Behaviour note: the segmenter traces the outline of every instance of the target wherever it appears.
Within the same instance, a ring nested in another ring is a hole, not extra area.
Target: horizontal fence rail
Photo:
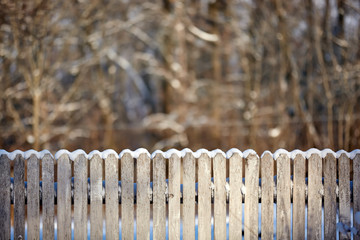
[[[173,149],[166,152],[156,151],[151,154],[146,149],[139,149],[135,151],[125,150],[119,154],[112,150],[102,152],[94,151],[88,154],[81,150],[70,152],[61,149],[54,155],[45,150],[40,152],[32,150],[24,152],[18,150],[9,153],[0,149],[0,239],[55,239],[89,239],[103,239],[103,230],[107,239],[131,239],[135,236],[139,239],[164,239],[168,233],[169,239],[251,239],[260,237],[264,239],[305,239],[336,239],[337,235],[342,239],[360,239],[360,149],[353,152],[311,149],[305,152],[297,150],[291,152],[281,149],[273,153],[266,151],[260,156],[253,150],[240,151],[236,148],[225,152],[218,150],[210,151],[203,149],[193,152],[189,148],[181,151]]]
[[[10,187],[10,194],[11,204],[14,204],[14,178],[10,177],[11,182]],[[229,178],[226,178],[225,188],[226,194],[226,203],[229,203],[230,190],[229,183]],[[87,183],[87,193],[88,205],[91,201],[91,182],[89,177]],[[102,181],[101,192],[100,190],[101,195],[102,203],[105,204],[105,181],[106,180]],[[42,180],[39,183],[39,200],[41,205],[43,201],[43,194]],[[149,197],[150,204],[152,204],[154,195],[153,190],[153,182],[150,182]],[[74,205],[74,193],[75,189],[74,184],[74,177],[71,180],[71,201]],[[169,199],[168,186],[169,181],[166,178],[165,183],[165,198],[167,204]],[[273,196],[275,203],[277,198],[277,190],[276,177],[274,177],[274,183]],[[118,181],[118,192],[119,204],[121,204],[121,196],[122,192],[121,181]],[[27,181],[24,182],[25,196],[25,205],[28,201],[28,186]],[[57,197],[58,193],[57,187],[58,185],[55,181],[54,186],[54,196],[55,205],[57,202]],[[290,185],[291,185],[290,194],[291,201],[292,203],[294,191],[293,189],[294,184],[291,176]],[[259,181],[258,194],[260,204],[261,202],[262,192],[261,182],[261,178]],[[307,201],[308,195],[308,178],[305,178],[305,198]],[[339,199],[339,189],[338,180],[336,180],[336,191],[335,191],[337,203]],[[353,181],[350,181],[350,199],[353,203]],[[180,184],[180,202],[183,203],[183,184]],[[196,181],[195,186],[195,201],[197,204],[198,190],[198,184]],[[246,189],[244,185],[242,187],[242,202],[244,202],[245,197],[246,193]],[[322,188],[320,192],[321,197],[324,198],[324,178],[322,178]],[[137,193],[136,183],[133,183],[134,197],[134,203],[136,203],[136,191]],[[211,199],[214,203],[214,193],[215,187],[213,184],[211,187]],[[211,178],[211,182],[214,183],[214,178]],[[245,182],[245,178],[242,178],[242,182]]]

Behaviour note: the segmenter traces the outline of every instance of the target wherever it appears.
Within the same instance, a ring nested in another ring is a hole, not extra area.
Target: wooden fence
[[[273,154],[267,151],[260,157],[252,149],[242,152],[234,148],[226,153],[219,150],[212,151],[200,150],[194,153],[187,149],[182,151],[172,150],[167,152],[155,151],[151,156],[144,148],[133,152],[126,150],[118,154],[110,149],[103,152],[93,151],[88,155],[81,150],[70,153],[63,150],[56,153],[55,157],[46,151],[38,152],[32,150],[27,152],[15,151],[11,153],[0,151],[0,239],[24,239],[27,233],[27,239],[54,239],[56,234],[58,239],[78,239],[102,239],[104,226],[106,230],[106,239],[134,239],[134,235],[139,239],[166,239],[212,239],[275,239],[305,239],[336,239],[336,235],[340,233],[340,239],[350,238],[359,239],[360,219],[360,151],[356,150],[352,152],[323,150],[312,149],[306,152],[278,150]],[[88,235],[88,220],[90,224],[90,230]]]

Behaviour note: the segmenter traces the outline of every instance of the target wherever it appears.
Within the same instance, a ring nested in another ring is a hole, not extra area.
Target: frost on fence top
[[[46,154],[50,154],[52,157],[52,154],[47,150],[43,150],[39,152],[32,149],[24,152],[20,150],[16,150],[12,152],[7,152],[6,150],[0,149],[0,156],[3,155],[7,155],[7,156],[10,160],[14,160],[17,155],[20,155],[26,159],[30,158],[33,154],[38,158],[43,158]]]
[[[200,149],[194,152],[189,147],[182,150],[172,149],[164,152],[160,150],[156,150],[150,155],[149,151],[143,148],[138,149],[133,151],[128,149],[123,150],[118,154],[115,150],[110,149],[103,151],[94,150],[88,154],[84,151],[80,149],[71,152],[63,149],[56,152],[55,159],[59,159],[65,153],[73,162],[79,155],[83,155],[90,160],[95,154],[104,159],[105,159],[112,154],[119,158],[120,158],[126,153],[130,154],[132,158],[138,158],[142,154],[146,154],[148,157],[153,158],[158,154],[159,154],[168,159],[174,154],[179,158],[184,157],[187,153],[191,153],[195,158],[199,158],[202,154],[206,154],[212,158],[219,154],[228,159],[230,159],[234,154],[238,154],[240,157],[247,158],[250,154],[258,156],[258,155],[254,150],[250,149],[246,150],[243,152],[236,148],[233,148],[225,152],[219,149],[210,151],[205,149]],[[319,149],[312,148],[306,151],[302,151],[297,149],[290,152],[284,149],[279,149],[273,153],[266,151],[261,155],[261,159],[265,154],[269,154],[276,160],[282,153],[293,160],[298,154],[305,158],[310,158],[312,154],[316,154],[324,158],[325,158],[327,154],[330,154],[337,158],[344,154],[350,159],[354,159],[357,154],[360,154],[360,150],[358,149],[349,152],[342,150],[335,152],[330,149],[319,150]],[[30,156],[34,154],[37,158],[41,159],[47,154],[53,156],[47,149],[39,152],[32,149],[27,151],[16,150],[12,152],[8,152],[5,150],[0,150],[0,155],[7,155],[8,159],[14,160],[17,155],[20,155],[26,159],[30,158]]]

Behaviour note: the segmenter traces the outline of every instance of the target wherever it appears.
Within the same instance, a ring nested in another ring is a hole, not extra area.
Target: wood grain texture
[[[338,167],[339,181],[339,221],[349,227],[351,226],[350,209],[351,209],[350,204],[350,159],[345,155],[347,154],[341,154],[341,155],[338,160],[338,164],[339,168]],[[340,231],[339,238],[342,239],[351,239],[351,234],[350,232],[346,233],[341,233]]]
[[[245,196],[244,223],[244,239],[247,240],[258,238],[258,218],[259,188],[259,159],[257,155],[250,154],[245,160],[245,184],[246,192]]]
[[[326,154],[324,161],[324,239],[335,240],[336,238],[336,213],[337,209],[336,196],[336,189],[337,185],[336,180],[337,173],[336,162],[336,158],[331,154]]]
[[[295,156],[294,163],[294,169],[293,184],[294,182],[293,191],[293,239],[296,240],[305,239],[305,192],[306,184],[305,180],[306,168],[306,159],[301,155],[299,154]]]
[[[121,215],[122,237],[123,240],[133,240],[134,238],[134,180],[134,160],[129,153],[125,153],[121,159],[121,184],[122,188],[121,201]]]
[[[172,154],[169,160],[169,240],[176,239],[180,239],[180,178],[181,164],[181,160],[176,154]]]
[[[78,240],[83,240],[87,239],[87,210],[88,196],[87,198],[88,188],[87,190],[88,184],[87,180],[88,172],[88,161],[86,157],[82,154],[78,155],[74,161],[74,238]]]
[[[102,239],[103,235],[103,210],[102,206],[103,202],[102,193],[103,169],[103,159],[96,153],[90,160],[90,184],[91,188],[90,203],[90,233],[91,239]]]
[[[184,157],[183,162],[183,239],[195,240],[195,173],[196,169],[195,164],[195,158],[191,153],[187,153]]]
[[[150,238],[150,158],[144,153],[142,153],[137,160],[136,174],[137,180],[137,191],[136,198],[137,196],[136,202],[137,206],[136,207],[136,235],[137,239],[143,239],[145,240]]]
[[[274,206],[273,208],[274,202],[274,161],[272,155],[267,152],[261,159],[261,238],[265,240],[269,240],[274,238]]]
[[[286,154],[282,154],[276,159],[277,169],[277,200],[276,217],[277,223],[276,227],[277,231],[276,235],[277,239],[290,239],[291,229],[291,204],[290,193],[291,189],[290,168],[291,168],[290,163],[290,159]]]
[[[353,211],[354,215],[360,212],[360,154],[357,154],[353,160]],[[355,221],[354,222],[354,227],[358,230],[360,230],[360,221],[355,219],[355,215],[354,217]],[[358,235],[354,235],[354,240],[360,240],[360,234],[356,234]]]
[[[309,240],[314,239],[321,239],[321,228],[322,220],[321,222],[322,214],[322,198],[321,194],[322,190],[322,161],[321,157],[317,154],[312,154],[308,160],[308,218],[307,233],[307,237]]]
[[[54,159],[50,154],[46,154],[42,160],[42,217],[43,231],[42,235],[43,239],[54,239],[55,235],[54,234],[54,191],[55,193],[54,186]]]
[[[27,229],[28,239],[35,240],[40,238],[40,226],[39,207],[40,201],[39,196],[40,188],[39,183],[40,173],[39,164],[40,160],[33,153],[27,161]]]
[[[71,240],[71,163],[68,154],[63,154],[58,160],[58,171],[57,175],[58,179],[57,192],[57,239]]]
[[[114,154],[110,154],[105,160],[105,176],[106,198],[106,209],[105,213],[106,229],[106,239],[119,239],[119,207],[118,184],[118,173],[119,169],[118,162],[118,158]]]
[[[24,158],[20,155],[15,156],[14,169],[14,238],[20,238],[25,239],[25,186],[24,182],[25,172],[25,162]]]
[[[7,157],[8,156],[4,154],[0,156],[0,212],[0,239],[6,239],[6,240],[10,239],[11,235],[11,215],[10,208],[11,204],[10,191],[11,182],[10,177],[10,159]]]
[[[235,153],[230,157],[229,162],[229,182],[230,186],[229,207],[229,239],[232,240],[242,239],[242,199],[243,197],[241,192],[242,182],[242,163],[243,159],[239,154]]]
[[[215,187],[214,192],[214,239],[219,240],[226,240],[226,158],[221,154],[217,154],[213,159],[214,183]]]
[[[211,160],[209,155],[202,153],[198,160],[198,240],[206,240],[211,239]]]
[[[153,160],[153,239],[157,240],[160,239],[166,239],[166,181],[166,165],[165,158],[160,154],[156,154]]]

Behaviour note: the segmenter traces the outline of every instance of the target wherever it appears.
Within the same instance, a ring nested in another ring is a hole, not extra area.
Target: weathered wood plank
[[[208,154],[202,153],[198,160],[198,240],[206,240],[211,239],[211,160]]]
[[[42,239],[54,239],[54,191],[55,193],[54,186],[54,159],[50,154],[46,154],[42,160],[42,216],[43,232]]]
[[[358,217],[360,213],[360,154],[357,154],[353,160],[353,203],[354,223],[354,227],[358,230],[360,230],[360,220],[355,218],[356,215],[358,219],[360,217]],[[360,234],[354,235],[354,240],[360,240],[360,235],[358,235]]]
[[[321,239],[321,235],[322,201],[321,191],[322,189],[322,161],[321,157],[317,154],[312,154],[308,160],[308,214],[307,237],[309,240],[314,239]]]
[[[87,203],[88,199],[87,196],[88,188],[87,190],[88,184],[87,180],[88,172],[88,160],[83,154],[79,154],[74,161],[74,238],[78,240],[83,240],[87,239]]]
[[[15,157],[14,168],[14,234],[15,238],[19,238],[25,239],[25,186],[24,182],[25,168],[25,161],[23,157],[19,154]]]
[[[336,180],[337,173],[336,164],[336,159],[333,154],[326,154],[324,161],[324,239],[335,240],[336,238],[336,213],[337,209],[336,196],[336,189],[337,185]]]
[[[261,239],[265,240],[269,239],[269,240],[274,238],[274,221],[273,223],[274,215],[274,206],[273,208],[274,200],[274,161],[272,155],[266,152],[261,159]]]
[[[150,159],[148,155],[142,152],[137,160],[136,175],[137,181],[137,185],[136,204],[137,202],[136,211],[136,233],[137,239],[143,239],[145,240],[150,238],[150,195],[149,197],[150,189]]]
[[[68,155],[63,153],[58,160],[58,171],[57,175],[58,179],[57,193],[57,239],[71,240],[71,163]]]
[[[276,159],[277,169],[277,202],[276,215],[277,225],[276,227],[277,231],[276,235],[277,239],[290,239],[291,227],[291,205],[290,192],[291,188],[290,183],[291,183],[290,174],[290,159],[286,154],[282,154]]]
[[[339,166],[338,170],[339,178],[339,222],[343,223],[346,226],[351,227],[350,208],[351,210],[350,203],[350,159],[345,155],[347,154],[341,154],[341,155],[338,160],[338,164]],[[339,235],[340,239],[351,239],[351,233],[349,232],[345,233],[341,231]]]
[[[183,239],[195,240],[195,173],[196,169],[195,164],[195,158],[191,153],[187,153],[183,159]]]
[[[125,153],[121,159],[121,184],[122,188],[121,201],[121,217],[122,235],[122,239],[125,240],[134,239],[134,181],[134,160],[129,153]]]
[[[11,204],[10,191],[10,187],[11,183],[10,178],[10,160],[7,155],[4,154],[0,156],[0,211],[0,239],[10,239],[11,235],[11,215],[10,208]]]
[[[238,153],[234,153],[229,160],[229,182],[230,186],[229,207],[229,239],[232,240],[242,239],[242,199],[243,197],[241,192],[242,182],[242,157]]]
[[[304,157],[300,154],[295,156],[294,163],[294,172],[293,183],[294,183],[293,192],[293,239],[298,240],[305,239],[305,192],[306,184],[305,180],[306,168],[306,161]]]
[[[40,224],[39,209],[39,205],[40,201],[39,196],[40,189],[39,184],[40,173],[39,164],[40,160],[33,153],[27,161],[27,184],[28,182],[27,189],[27,221],[28,239],[34,240],[36,239],[40,239]]]
[[[103,231],[103,211],[102,204],[103,200],[102,195],[102,191],[103,169],[103,159],[96,153],[90,160],[90,184],[91,188],[90,205],[90,233],[91,239],[102,239]]]
[[[176,154],[172,154],[169,159],[169,239],[180,239],[180,178],[181,164],[181,160]]]
[[[259,160],[258,156],[253,154],[249,154],[245,161],[245,186],[246,192],[245,196],[244,223],[244,239],[247,240],[258,238],[258,205],[259,201],[258,197],[259,193],[258,188],[259,190]]]
[[[222,239],[226,240],[226,182],[226,159],[223,155],[218,153],[213,159],[214,184],[215,185],[214,194],[214,239]]]
[[[166,190],[166,162],[164,157],[160,154],[156,154],[153,160],[153,239],[157,240],[158,239],[166,239],[166,198],[165,194]]]
[[[105,173],[106,207],[105,215],[106,227],[106,239],[119,239],[119,210],[118,181],[118,157],[113,154],[109,154],[105,160]]]

